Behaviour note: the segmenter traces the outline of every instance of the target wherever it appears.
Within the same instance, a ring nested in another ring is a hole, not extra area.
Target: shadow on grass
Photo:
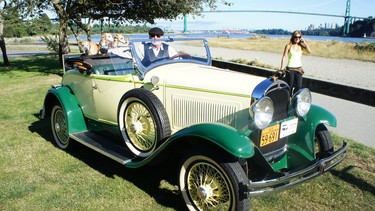
[[[374,195],[375,195],[375,187],[366,181],[359,179],[350,173],[349,171],[356,167],[357,166],[350,165],[339,171],[334,169],[329,171],[331,174],[352,185],[357,187],[358,188],[362,191],[366,191]]]
[[[81,144],[74,142],[74,148],[66,152],[84,162],[93,169],[110,178],[114,178],[116,176],[123,178],[123,179],[132,183],[156,200],[158,204],[177,210],[186,210],[185,204],[179,194],[177,187],[172,189],[166,188],[161,185],[161,181],[165,180],[170,184],[177,185],[177,169],[174,162],[151,166],[146,166],[136,169],[127,168],[113,160]],[[37,133],[47,141],[53,144],[53,136],[50,127],[49,119],[42,120],[39,120],[33,123],[29,126],[29,130],[34,133]],[[33,115],[38,117],[38,113]]]
[[[55,55],[51,55],[47,56],[32,56],[28,57],[12,58],[10,61],[11,66],[9,67],[5,67],[1,66],[0,71],[4,72],[9,71],[18,71],[33,72],[37,72],[49,74],[57,74],[61,76],[63,75],[63,71],[61,67],[60,63],[58,59]]]

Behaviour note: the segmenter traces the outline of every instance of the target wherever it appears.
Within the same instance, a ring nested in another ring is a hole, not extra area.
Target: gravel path
[[[313,56],[303,55],[302,61],[306,76],[348,85],[367,89],[375,91],[375,63],[344,59],[333,59]],[[242,58],[251,61],[257,59],[262,63],[271,65],[279,68],[282,54],[282,52],[278,53],[272,53],[253,51],[239,50],[222,48],[210,47],[213,58],[234,59]]]

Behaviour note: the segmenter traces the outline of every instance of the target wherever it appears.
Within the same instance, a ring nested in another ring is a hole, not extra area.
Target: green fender
[[[293,151],[299,152],[298,154],[302,155],[301,161],[304,159],[311,161],[315,159],[315,145],[314,141],[315,137],[315,131],[318,125],[323,124],[331,126],[336,127],[337,122],[336,118],[332,113],[325,109],[321,107],[316,105],[312,105],[308,113],[305,118],[300,118],[298,125],[297,132],[289,137],[288,140],[289,148]]]
[[[67,121],[69,135],[78,132],[86,131],[87,129],[84,118],[83,113],[79,105],[73,92],[66,86],[60,86],[58,87],[54,87],[49,89],[45,102],[45,107],[46,107],[50,95],[54,95],[60,103],[65,112],[66,117]]]
[[[237,157],[244,158],[251,158],[254,154],[254,147],[249,139],[246,135],[235,129],[229,126],[217,123],[202,123],[185,128],[172,135],[167,142],[171,143],[176,140],[185,137],[199,137],[203,139],[207,140],[217,145],[231,154]]]
[[[175,133],[171,136],[152,154],[148,157],[140,161],[132,161],[125,164],[125,166],[132,168],[137,168],[146,164],[155,157],[159,154],[161,154],[167,146],[186,137],[186,138],[193,137],[198,137],[211,142],[217,145],[222,149],[235,156],[241,158],[251,158],[254,154],[254,147],[249,139],[246,135],[235,129],[229,126],[223,124],[215,123],[201,123],[183,129]]]

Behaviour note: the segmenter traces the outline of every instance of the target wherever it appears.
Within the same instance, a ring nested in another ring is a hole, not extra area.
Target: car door
[[[74,73],[69,74],[65,74],[64,78],[63,79],[63,84],[64,84],[70,87],[76,98],[84,114],[84,116],[89,117],[87,118],[97,119],[97,114],[94,101],[93,95],[93,91],[95,86],[93,84],[93,77],[95,77],[92,73],[92,75],[80,73],[79,71],[74,71]]]
[[[97,113],[97,117],[99,121],[110,124],[117,124],[117,111],[119,102],[122,96],[128,91],[135,88],[135,82],[139,81],[139,76],[131,74],[126,75],[118,76],[110,76],[93,78],[93,85],[95,88],[93,92],[93,97],[95,104],[95,108]]]

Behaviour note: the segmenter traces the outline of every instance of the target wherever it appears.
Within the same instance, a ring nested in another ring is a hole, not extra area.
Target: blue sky
[[[204,17],[187,17],[187,23],[188,30],[192,30],[235,29],[268,29],[279,28],[291,31],[305,29],[312,23],[317,27],[321,24],[336,22],[341,27],[344,22],[344,18],[333,17],[293,14],[267,13],[231,13],[203,13]],[[335,15],[345,15],[346,6],[347,0],[304,0],[298,1],[294,0],[226,0],[235,4],[229,7],[221,4],[217,10],[264,10],[287,11],[298,12],[319,13]],[[351,16],[364,17],[370,16],[375,17],[375,0],[351,0],[351,7],[350,12]],[[179,19],[172,21],[158,20],[156,25],[166,29],[170,29],[178,31],[183,29],[183,19]]]

